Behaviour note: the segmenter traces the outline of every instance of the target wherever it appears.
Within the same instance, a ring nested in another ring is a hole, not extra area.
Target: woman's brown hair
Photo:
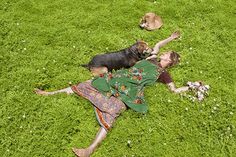
[[[170,62],[169,67],[173,66],[179,63],[180,59],[180,55],[177,53],[173,51],[170,53],[170,57],[171,63]]]

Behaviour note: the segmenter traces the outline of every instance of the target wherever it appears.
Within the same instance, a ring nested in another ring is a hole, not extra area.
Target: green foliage
[[[235,1],[211,0],[182,1],[159,0],[155,1],[147,0],[118,0],[114,1],[110,0],[97,1],[91,0],[1,0],[0,7],[0,139],[0,154],[4,157],[15,156],[13,157],[60,156],[65,157],[74,156],[71,150],[72,147],[84,147],[88,146],[96,134],[99,127],[91,103],[84,99],[73,95],[69,96],[63,94],[47,97],[38,96],[33,93],[34,88],[38,87],[48,90],[54,90],[68,86],[69,82],[75,83],[84,81],[91,78],[90,72],[78,65],[88,62],[92,56],[105,52],[122,49],[134,43],[136,39],[143,39],[153,46],[156,42],[167,37],[175,30],[181,30],[181,39],[174,41],[161,49],[162,52],[166,50],[174,50],[180,53],[182,57],[180,65],[170,70],[175,82],[179,86],[183,85],[188,81],[202,80],[211,86],[210,95],[203,103],[191,102],[183,97],[169,92],[164,85],[158,84],[146,89],[146,98],[149,105],[149,112],[144,116],[129,110],[123,113],[117,120],[112,130],[102,144],[93,155],[98,157],[109,156],[208,156],[222,157],[227,156],[235,156],[236,152],[236,119],[235,104],[236,100],[235,71],[235,35]],[[163,18],[164,24],[161,29],[152,32],[141,30],[138,26],[139,20],[145,13],[150,11],[155,12]]]

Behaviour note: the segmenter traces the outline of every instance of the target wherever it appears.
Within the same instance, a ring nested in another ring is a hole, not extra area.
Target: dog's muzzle
[[[141,23],[139,26],[141,27],[139,28],[143,28],[142,29],[146,27],[146,24],[145,23]]]
[[[142,54],[141,53],[141,58],[144,59],[145,59],[150,56],[151,56],[152,49],[147,49],[149,50],[144,50]]]

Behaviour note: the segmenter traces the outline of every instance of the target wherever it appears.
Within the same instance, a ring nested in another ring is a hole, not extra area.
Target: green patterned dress
[[[119,99],[124,102],[127,106],[134,110],[138,112],[144,113],[147,112],[147,105],[145,100],[143,91],[145,86],[155,83],[160,73],[158,71],[157,66],[145,60],[142,60],[134,65],[134,66],[128,69],[123,69],[115,71],[111,73],[104,74],[103,76],[97,77],[92,80],[92,86],[94,87],[104,95],[108,97],[113,96],[117,97]]]

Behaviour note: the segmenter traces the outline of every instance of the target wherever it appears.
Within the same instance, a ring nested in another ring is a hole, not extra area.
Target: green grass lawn
[[[37,96],[33,92],[34,88],[38,87],[48,90],[53,90],[67,87],[70,82],[74,84],[91,78],[90,72],[78,65],[88,62],[94,55],[128,47],[138,39],[146,40],[152,47],[158,41],[167,37],[176,30],[180,30],[181,38],[165,46],[161,51],[174,50],[181,54],[181,64],[170,71],[177,86],[182,86],[188,81],[202,80],[211,86],[210,94],[202,103],[192,102],[186,98],[169,92],[165,85],[158,83],[154,86],[146,88],[145,94],[149,105],[149,112],[143,115],[130,110],[123,113],[117,120],[113,128],[105,140],[92,156],[99,157],[154,157],[173,156],[180,157],[187,156],[200,157],[204,156],[213,157],[225,157],[236,156],[236,87],[235,83],[236,75],[235,52],[236,21],[235,17],[236,3],[232,0],[198,0],[194,1],[184,0],[104,0],[100,1],[89,0],[1,0],[0,5],[0,153],[2,157],[73,157],[72,147],[87,147],[95,136],[99,126],[96,120],[92,105],[85,99],[72,95],[61,94],[48,97]],[[155,12],[162,17],[164,24],[161,29],[152,32],[141,30],[138,26],[139,20],[145,13],[150,11]]]

